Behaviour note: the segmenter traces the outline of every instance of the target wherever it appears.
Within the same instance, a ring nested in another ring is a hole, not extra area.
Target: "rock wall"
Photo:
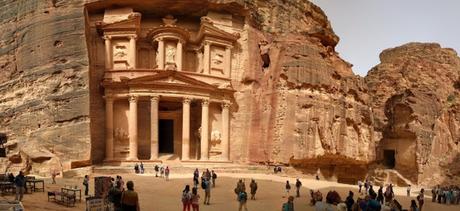
[[[0,36],[0,129],[8,134],[9,159],[0,159],[0,169],[3,173],[7,167],[11,172],[22,169],[35,174],[49,175],[51,168],[59,172],[64,168],[69,169],[73,162],[79,161],[88,162],[90,158],[89,114],[88,73],[88,60],[86,46],[84,39],[84,19],[82,5],[75,1],[46,1],[6,0],[0,2],[0,16],[2,32]]]
[[[379,160],[384,160],[383,149],[396,149],[396,169],[413,182],[429,184],[435,184],[454,179],[452,171],[458,171],[458,165],[453,160],[458,159],[460,146],[460,117],[459,113],[460,91],[458,86],[460,74],[460,59],[454,50],[440,47],[439,44],[427,43],[411,43],[383,51],[380,56],[381,63],[372,69],[365,78],[372,98],[372,104],[376,130],[382,133],[383,137],[379,147]]]

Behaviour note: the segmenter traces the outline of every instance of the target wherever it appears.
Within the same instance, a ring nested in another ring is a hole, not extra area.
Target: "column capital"
[[[202,99],[201,103],[203,107],[204,106],[209,106],[209,99]]]
[[[229,101],[223,100],[225,101],[222,101],[221,105],[222,103],[222,108],[228,108],[233,104]]]
[[[229,45],[225,45],[225,49],[228,50],[230,50],[234,48],[234,46]]]
[[[188,97],[184,97],[183,100],[183,104],[190,104],[192,100],[192,98]]]
[[[128,99],[129,99],[129,102],[137,103],[138,99],[138,96],[134,95],[130,95]]]
[[[153,102],[158,102],[160,98],[160,96],[158,95],[152,95],[150,96],[151,98],[149,99]]]
[[[112,36],[108,35],[103,35],[103,39],[106,40],[111,40],[112,38]]]
[[[112,95],[106,95],[102,97],[106,100],[104,101],[114,101],[114,98],[116,98]]]
[[[158,38],[153,39],[158,42],[163,41],[163,38],[161,37],[156,37]]]
[[[137,40],[138,39],[138,35],[135,34],[127,36],[130,38],[128,39],[132,39]]]

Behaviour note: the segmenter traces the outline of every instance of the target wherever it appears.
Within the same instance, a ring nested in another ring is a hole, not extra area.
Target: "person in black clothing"
[[[302,184],[299,179],[297,179],[295,184],[296,188],[296,197],[300,197],[300,189],[302,185]]]
[[[108,199],[112,204],[113,202],[114,207],[114,211],[122,211],[121,200],[122,193],[121,188],[121,182],[116,182],[116,186],[112,186],[108,193]]]
[[[377,202],[378,200],[380,204],[383,204],[384,202],[383,190],[383,186],[380,186],[379,190],[378,191]]]
[[[22,171],[20,171],[18,175],[15,177],[14,181],[16,189],[16,195],[15,200],[18,201],[22,201],[24,192],[25,190],[25,183],[26,181],[24,175]]]
[[[352,191],[349,191],[349,195],[347,197],[345,201],[345,203],[347,206],[347,210],[350,211],[352,210],[352,207],[355,202],[353,198],[354,194]]]

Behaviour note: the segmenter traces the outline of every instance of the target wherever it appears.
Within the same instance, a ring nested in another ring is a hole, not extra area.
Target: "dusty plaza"
[[[336,50],[339,39],[323,9],[307,0],[0,0],[0,104],[0,209],[15,203],[27,210],[97,210],[100,205],[106,210],[143,210],[147,211],[180,210],[199,205],[200,210],[240,210],[245,204],[248,210],[367,210],[460,210],[460,58],[455,50],[436,43],[411,42],[383,50],[379,56],[380,61],[362,76],[353,73],[352,64],[342,58]],[[211,194],[209,205],[202,202]],[[256,201],[250,198],[257,188]],[[302,194],[295,198],[297,187]],[[253,178],[258,186],[249,185]],[[211,188],[214,178],[217,186]],[[244,179],[245,185],[237,182]]]

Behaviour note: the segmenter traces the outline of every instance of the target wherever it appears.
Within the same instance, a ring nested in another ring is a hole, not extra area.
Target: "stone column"
[[[209,158],[208,152],[209,150],[209,141],[208,137],[209,131],[208,133],[209,127],[209,100],[205,99],[202,102],[202,110],[201,129],[201,156],[200,160],[208,160]]]
[[[222,159],[228,161],[229,159],[229,140],[230,122],[230,116],[229,111],[230,103],[225,101],[222,104]]]
[[[137,96],[130,96],[129,99],[129,118],[128,122],[129,130],[129,155],[128,160],[136,160],[138,159],[137,155],[138,151],[138,145],[137,141],[138,137],[137,118]]]
[[[182,130],[182,160],[189,160],[190,158],[190,107],[191,99],[189,98],[184,98],[183,103],[183,111]]]
[[[111,38],[108,36],[104,36],[105,44],[105,66],[106,70],[111,70],[113,68],[112,65],[113,62],[112,61],[113,58],[112,53],[112,49]]]
[[[176,63],[177,69],[178,71],[182,71],[182,64],[183,60],[182,56],[183,52],[183,45],[182,40],[180,40],[177,42],[176,57]]]
[[[128,57],[129,63],[129,68],[131,69],[135,69],[137,65],[136,66],[137,52],[136,43],[137,35],[133,35],[131,36],[130,37],[129,53]]]
[[[159,133],[159,115],[158,111],[159,103],[159,96],[155,95],[151,97],[151,155],[150,160],[156,160],[158,159],[159,149],[159,139],[158,141]]]
[[[157,53],[158,59],[157,58],[158,63],[158,69],[163,70],[164,70],[165,54],[165,47],[164,42],[162,38],[159,38],[157,39],[158,43],[158,55]]]
[[[231,48],[230,46],[226,46],[225,51],[224,68],[224,76],[228,78],[230,78],[231,74]]]
[[[203,61],[203,65],[204,73],[206,74],[210,74],[210,44],[209,42],[205,42],[204,49]]]
[[[113,144],[113,105],[114,101],[112,97],[110,96],[106,96],[105,99],[106,103],[105,104],[106,116],[105,114],[106,120],[106,149],[105,160],[113,160],[113,152],[114,148]]]

